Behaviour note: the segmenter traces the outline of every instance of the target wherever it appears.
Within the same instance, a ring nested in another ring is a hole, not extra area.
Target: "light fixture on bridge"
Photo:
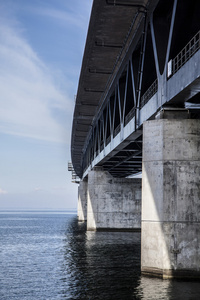
[[[112,71],[110,70],[106,70],[94,68],[89,68],[89,73],[103,74],[108,75],[112,74]]]
[[[101,93],[105,92],[102,90],[97,90],[89,88],[85,88],[83,89],[87,92]]]
[[[96,46],[104,47],[113,48],[122,48],[123,45],[121,44],[107,42],[103,40],[99,39],[100,40],[96,40],[95,43]]]
[[[106,1],[108,5],[121,6],[126,6],[133,7],[142,8],[146,10],[146,8],[144,4],[143,6],[140,2],[139,4],[139,1],[129,0],[106,0]]]

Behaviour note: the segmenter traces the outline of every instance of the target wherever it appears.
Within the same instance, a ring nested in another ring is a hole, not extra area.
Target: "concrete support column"
[[[86,221],[87,219],[87,197],[88,183],[87,179],[84,179],[84,180],[80,182],[78,189],[78,210],[77,208],[78,214],[78,221]]]
[[[145,122],[143,128],[143,167],[142,190],[142,246],[141,269],[143,274],[150,275],[159,276],[163,278],[182,277],[188,278],[195,277],[200,277],[200,120],[184,119],[170,119],[168,118]]]
[[[90,171],[88,175],[88,196],[87,219],[87,230],[141,230],[141,179],[114,178],[106,171],[99,167],[95,167],[94,170]]]

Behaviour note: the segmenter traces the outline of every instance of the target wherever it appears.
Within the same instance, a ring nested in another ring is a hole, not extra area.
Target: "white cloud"
[[[35,13],[44,17],[46,17],[50,18],[55,21],[62,26],[64,26],[68,28],[70,26],[76,27],[82,30],[86,25],[88,22],[88,12],[90,12],[92,3],[92,0],[75,0],[77,1],[73,1],[73,5],[71,2],[66,3],[62,1],[59,5],[59,0],[55,9],[55,6],[47,5],[45,3],[41,3],[40,6],[36,6],[29,3],[27,4],[26,9],[30,11],[30,13]]]
[[[8,194],[7,193],[7,191],[2,189],[1,187],[0,190],[0,195]]]
[[[67,141],[65,128],[66,124],[61,123],[61,119],[55,116],[66,116],[65,119],[71,118],[72,105],[72,101],[56,86],[52,71],[43,63],[25,39],[17,29],[7,24],[1,20],[0,35],[0,98],[0,103],[1,107],[0,114],[0,132],[37,139],[56,142],[63,142]],[[70,127],[67,134],[70,135]]]
[[[63,192],[61,191],[66,191],[67,187],[65,186],[54,186],[49,188],[48,189],[48,190],[41,187],[36,187],[34,188],[34,192],[45,192],[49,191],[47,192],[51,192],[54,191],[52,192],[58,191]]]
[[[38,192],[43,191],[43,189],[39,187],[37,187],[33,190],[36,192]]]
[[[66,190],[66,186],[57,186],[53,187],[53,190],[57,191],[58,190],[59,191]]]
[[[84,20],[82,16],[81,15],[78,17],[66,12],[54,9],[48,8],[49,9],[41,10],[36,11],[41,15],[49,17],[58,21],[62,24],[66,25],[65,26],[70,24],[71,25],[81,28],[82,28],[84,24]]]

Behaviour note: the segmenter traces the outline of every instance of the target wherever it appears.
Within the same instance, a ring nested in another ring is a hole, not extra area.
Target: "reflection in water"
[[[141,277],[140,283],[136,289],[138,297],[138,299],[152,300],[173,299],[170,297],[170,293],[171,281],[154,278]]]
[[[71,236],[69,240],[69,244],[66,248],[66,264],[70,269],[71,276],[70,285],[71,295],[73,295],[73,299],[135,299],[134,295],[134,291],[138,284],[140,277],[140,233],[104,232],[86,232],[85,224],[74,222],[71,225],[70,231],[72,232]],[[70,249],[70,256],[69,253],[69,247]]]
[[[158,300],[166,299],[175,300],[195,300],[200,299],[200,284],[197,282],[188,282],[164,280],[144,277],[140,275],[140,233],[136,232],[87,232],[86,227],[84,223],[78,223],[75,218],[66,232],[65,249],[65,266],[62,267],[65,274],[62,281],[66,280],[65,286],[67,290],[63,290],[63,297],[69,299],[77,299],[81,300],[88,299],[114,299],[127,300],[131,299]]]
[[[140,233],[132,233],[86,232],[85,224],[78,223],[75,216],[68,214],[47,213],[17,214],[0,214],[0,300],[23,300],[48,299],[55,300],[67,299],[71,300],[98,299],[114,299],[127,300],[131,299],[158,300],[166,299],[175,300],[200,300],[200,282],[192,282],[170,281],[140,277]]]
[[[135,299],[156,300],[196,300],[200,299],[200,284],[199,282],[172,280],[164,280],[155,278],[151,278],[143,277],[142,275],[140,282],[140,283],[136,289],[136,293],[139,297]]]

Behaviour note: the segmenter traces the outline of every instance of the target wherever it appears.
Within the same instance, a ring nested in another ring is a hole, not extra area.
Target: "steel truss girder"
[[[143,27],[140,46],[139,65],[138,70],[135,65],[133,59],[134,48],[128,50],[126,59],[123,62],[123,66],[115,79],[112,83],[103,104],[97,119],[93,123],[91,133],[88,137],[88,141],[85,145],[83,158],[83,169],[86,169],[90,165],[94,158],[98,156],[103,149],[108,146],[108,144],[112,145],[114,137],[119,134],[121,138],[121,142],[123,142],[124,128],[126,125],[126,118],[129,113],[133,111],[133,117],[135,117],[135,128],[132,129],[136,131],[141,126],[140,121],[141,97],[141,89],[143,81],[144,66],[145,60],[148,26],[150,26],[150,33],[154,57],[154,62],[157,76],[156,80],[158,81],[157,92],[159,94],[157,106],[158,108],[162,107],[162,100],[164,92],[163,89],[163,81],[167,81],[167,67],[171,45],[178,0],[174,0],[168,38],[164,70],[163,74],[160,73],[158,55],[158,51],[156,41],[155,30],[153,20],[153,13],[149,16],[145,9],[143,12],[143,20],[141,23]],[[110,165],[109,162],[105,163],[105,168],[109,171],[114,174],[119,166],[127,164],[131,158],[142,158],[141,151],[136,155],[130,155],[135,149],[120,149],[127,154],[122,161],[118,161],[116,164]],[[133,97],[130,111],[126,113],[128,102],[127,96],[130,91],[131,87]],[[137,162],[135,162],[135,170],[130,161],[131,167],[124,166],[124,174],[127,174],[130,168],[134,173],[138,166]],[[122,5],[117,1],[106,0],[108,4],[117,3],[116,5]],[[137,146],[141,145],[142,141],[137,141]],[[121,79],[125,80],[122,89]],[[138,74],[136,79],[135,72]],[[117,170],[115,174],[119,174]],[[117,159],[121,158],[119,155]]]

